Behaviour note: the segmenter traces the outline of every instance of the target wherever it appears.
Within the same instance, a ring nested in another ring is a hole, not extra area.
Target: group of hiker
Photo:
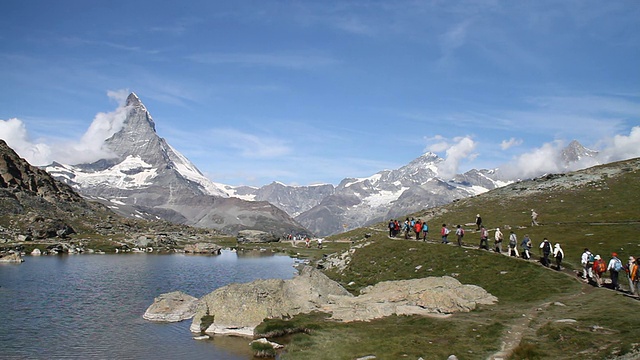
[[[612,290],[621,290],[619,279],[620,273],[624,272],[628,280],[630,292],[633,295],[640,296],[640,257],[629,256],[628,262],[625,265],[616,252],[611,253],[611,259],[607,262],[598,254],[594,255],[587,247],[581,255],[581,260],[582,270],[581,275],[583,280],[589,283],[593,283],[599,287],[603,287],[603,277],[604,273],[609,272]]]
[[[603,286],[603,276],[605,272],[609,272],[613,290],[620,290],[619,279],[620,272],[624,271],[629,281],[630,293],[640,296],[640,257],[636,258],[631,255],[627,264],[623,264],[615,252],[607,263],[598,255],[594,255],[586,248],[581,257],[581,263],[583,268],[582,277],[585,281],[590,282],[599,287]],[[403,223],[397,220],[390,220],[388,225],[390,237],[397,237],[402,231],[405,239],[413,239],[426,241],[429,230],[428,224],[420,219],[407,218]],[[540,262],[546,267],[552,267],[552,262],[556,262],[554,268],[558,271],[562,270],[562,262],[565,257],[564,251],[559,243],[553,244],[545,237],[538,247],[540,254]],[[514,231],[510,229],[508,237],[507,251],[510,256],[522,258],[529,261],[533,257],[531,252],[533,245],[531,238],[526,233],[520,243]],[[480,249],[489,250],[489,230],[483,225],[481,216],[477,213],[475,224],[480,235]],[[493,252],[503,253],[502,245],[506,238],[500,228],[496,228],[493,237]],[[446,224],[442,224],[440,231],[441,243],[448,244],[451,231]],[[458,246],[462,246],[465,232],[461,225],[456,225],[455,234]],[[532,208],[531,212],[532,226],[539,225],[537,221],[538,215]]]
[[[407,218],[402,224],[396,219],[391,219],[388,224],[389,233],[389,237],[397,237],[401,231],[404,235],[405,239],[413,238],[415,236],[415,240],[421,240],[426,241],[428,232],[428,226],[425,222],[420,219]]]

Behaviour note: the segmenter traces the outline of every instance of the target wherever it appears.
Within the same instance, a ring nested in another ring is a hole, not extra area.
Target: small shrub
[[[529,343],[525,343],[521,342],[511,353],[508,358],[511,360],[527,360],[542,359],[544,354],[541,353],[536,345]]]

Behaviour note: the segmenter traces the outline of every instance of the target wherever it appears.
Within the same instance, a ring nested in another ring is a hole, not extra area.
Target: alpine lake
[[[208,340],[194,340],[189,328],[191,320],[174,323],[158,323],[145,320],[141,317],[159,294],[178,291],[200,298],[218,288],[233,283],[241,283],[270,278],[291,279],[296,273],[294,259],[289,256],[257,253],[241,254],[231,251],[224,251],[219,255],[188,255],[180,254],[162,255],[150,254],[26,256],[22,264],[0,264],[0,359],[175,359],[190,358],[194,359],[245,360],[253,357],[248,338],[216,336]]]

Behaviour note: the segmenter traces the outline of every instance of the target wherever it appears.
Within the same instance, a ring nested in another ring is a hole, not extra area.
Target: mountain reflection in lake
[[[144,320],[141,315],[159,294],[178,290],[199,298],[220,287],[235,282],[240,283],[269,278],[289,279],[295,275],[294,260],[286,256],[237,256],[235,252],[224,251],[218,256],[130,254],[124,255],[87,255],[27,257],[23,264],[0,264],[0,359],[161,359],[198,358],[244,360],[252,358],[247,339],[215,337],[212,341],[194,341],[189,330],[190,320],[177,323],[155,323]]]

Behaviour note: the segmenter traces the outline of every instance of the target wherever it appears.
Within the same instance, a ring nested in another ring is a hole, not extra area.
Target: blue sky
[[[607,155],[606,161],[640,156],[640,1],[172,1],[10,0],[0,3],[0,136],[29,161],[39,166],[51,161],[73,163],[79,145],[94,120],[114,114],[126,93],[135,92],[150,111],[158,133],[214,181],[234,185],[265,185],[275,180],[290,184],[337,183],[345,177],[366,177],[381,170],[398,168],[430,150],[447,159],[451,169],[507,167],[532,169],[548,161],[550,155],[574,139]]]

